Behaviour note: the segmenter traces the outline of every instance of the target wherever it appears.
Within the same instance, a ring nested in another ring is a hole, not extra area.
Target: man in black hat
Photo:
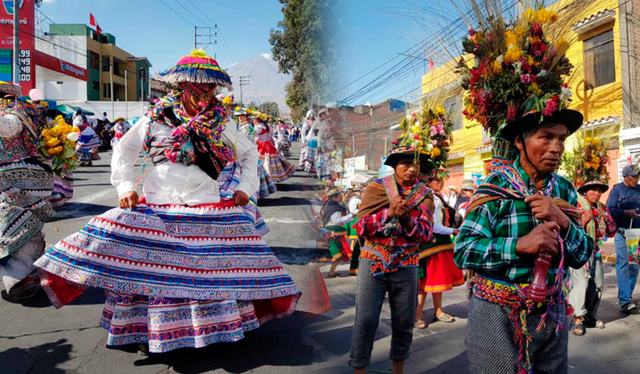
[[[607,205],[617,226],[617,232],[615,236],[616,262],[616,269],[619,305],[622,312],[628,313],[637,309],[637,302],[631,299],[637,282],[639,271],[639,266],[628,262],[629,251],[624,234],[627,228],[640,228],[640,187],[638,183],[640,170],[634,165],[630,165],[623,168],[623,182],[614,185],[607,201]]]
[[[426,155],[418,153],[413,147],[400,147],[392,151],[385,164],[394,168],[394,174],[368,184],[364,194],[358,215],[357,234],[365,240],[361,249],[356,297],[356,317],[353,330],[349,365],[354,368],[355,374],[363,374],[370,362],[373,345],[382,305],[388,292],[392,318],[392,330],[390,357],[393,362],[392,374],[402,374],[405,360],[409,357],[412,339],[418,288],[418,257],[420,245],[431,240],[434,208],[432,192],[425,183],[420,183],[418,178],[421,162],[415,160],[426,160]]]
[[[567,137],[578,129],[582,122],[582,114],[572,110],[560,110],[543,117],[539,112],[528,114],[507,124],[502,130],[501,137],[515,143],[519,153],[512,166],[497,167],[476,192],[477,197],[468,208],[468,213],[455,244],[455,261],[460,268],[474,270],[467,328],[467,349],[470,373],[568,373],[568,333],[560,327],[567,325],[565,297],[562,287],[562,279],[567,267],[580,268],[587,262],[593,250],[593,241],[585,235],[576,208],[578,195],[571,182],[555,173],[560,164]]]

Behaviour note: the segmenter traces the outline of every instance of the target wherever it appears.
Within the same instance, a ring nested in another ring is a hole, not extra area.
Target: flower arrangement
[[[563,156],[563,169],[568,179],[572,181],[577,188],[581,187],[586,182],[592,180],[597,180],[605,184],[609,184],[609,177],[607,168],[610,163],[610,159],[607,153],[614,138],[613,129],[600,132],[589,137],[578,134],[577,139],[577,146],[572,153],[565,153]]]
[[[571,91],[565,81],[570,74],[573,67],[566,56],[569,43],[556,33],[547,32],[558,20],[558,15],[538,5],[537,9],[528,9],[508,23],[501,15],[493,15],[481,23],[484,27],[478,30],[471,28],[468,36],[463,38],[463,50],[474,58],[468,61],[463,56],[460,60],[455,71],[461,75],[461,85],[467,92],[463,114],[468,119],[478,121],[492,137],[498,137],[502,126],[530,111],[540,111],[544,115],[549,115],[558,109],[565,109],[571,100]]]
[[[452,144],[452,139],[451,135],[454,123],[453,119],[441,105],[434,108],[426,102],[424,106],[420,111],[409,114],[401,121],[400,128],[403,132],[400,138],[393,144],[397,146],[412,146],[419,150],[419,152],[430,156],[427,165],[421,165],[422,171],[426,170],[441,178],[445,178],[449,175],[445,166],[449,156],[449,150]]]
[[[56,175],[63,176],[75,170],[79,165],[76,154],[75,147],[80,134],[80,129],[67,124],[63,117],[60,114],[54,121],[53,126],[42,131],[38,148],[41,153],[47,158],[51,159],[52,163],[52,169]]]

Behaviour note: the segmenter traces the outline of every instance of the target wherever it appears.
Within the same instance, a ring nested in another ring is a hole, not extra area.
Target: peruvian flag
[[[96,24],[96,31],[98,35],[100,35],[102,31],[102,30],[99,25]]]
[[[96,25],[97,27],[97,23],[93,14],[91,12],[90,14],[90,25],[95,27]]]

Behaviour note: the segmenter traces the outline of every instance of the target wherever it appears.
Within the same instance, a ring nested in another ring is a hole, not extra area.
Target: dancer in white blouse
[[[257,328],[267,321],[292,314],[301,293],[262,237],[246,206],[259,185],[256,148],[237,128],[214,95],[218,86],[231,88],[230,78],[205,51],[195,51],[180,60],[177,65],[161,74],[162,80],[182,89],[171,93],[152,108],[116,145],[112,161],[112,183],[118,190],[120,208],[113,209],[91,220],[85,228],[61,241],[51,248],[34,264],[41,269],[43,287],[56,308],[67,304],[89,287],[107,289],[107,298],[100,325],[108,331],[107,346],[140,344],[143,352],[158,353],[186,347],[199,348],[218,342],[233,342],[244,338],[246,332]],[[133,169],[141,150],[155,166],[144,179],[141,199],[137,192],[137,176]],[[216,181],[230,165],[239,165],[238,174],[231,172],[226,181],[238,179],[229,196],[228,183],[220,184]]]

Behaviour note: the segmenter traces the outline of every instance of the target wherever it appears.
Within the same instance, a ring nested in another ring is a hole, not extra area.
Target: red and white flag
[[[95,18],[91,12],[90,14],[90,25],[93,26],[97,26],[97,22],[96,22]]]
[[[96,31],[98,35],[100,35],[102,31],[102,30],[99,25],[96,24]]]

